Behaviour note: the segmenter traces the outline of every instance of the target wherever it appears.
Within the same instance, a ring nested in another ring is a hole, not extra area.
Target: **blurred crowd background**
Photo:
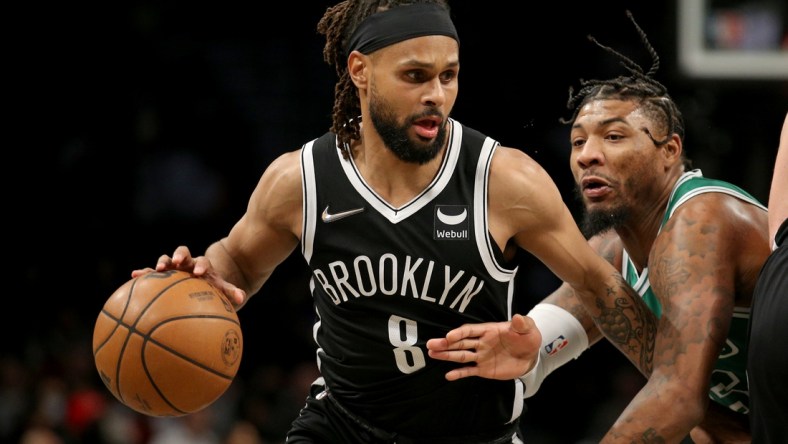
[[[278,155],[322,134],[330,127],[335,73],[322,61],[322,38],[314,29],[330,1],[187,4],[142,1],[96,4],[55,3],[8,17],[18,31],[7,57],[13,81],[5,83],[11,101],[6,166],[10,252],[6,268],[11,284],[3,306],[2,345],[0,356],[0,442],[35,444],[107,443],[128,444],[280,444],[317,374],[311,337],[312,312],[304,261],[298,252],[281,266],[266,286],[240,313],[246,348],[239,373],[227,393],[208,409],[183,418],[146,418],[119,404],[103,386],[93,365],[91,345],[94,322],[107,297],[130,277],[131,269],[153,265],[159,256],[184,243],[198,253],[227,232],[242,213],[261,172]],[[566,107],[569,86],[577,87],[579,79],[605,78],[624,73],[617,60],[586,40],[588,33],[649,69],[652,62],[624,12],[630,9],[661,57],[658,76],[684,111],[687,127],[685,150],[704,174],[742,185],[765,203],[781,123],[788,108],[788,72],[773,78],[694,76],[681,69],[678,55],[678,1],[552,3],[532,8],[525,2],[455,0],[452,5],[461,40],[460,96],[452,116],[510,146],[519,147],[540,162],[554,178],[571,210],[578,211],[568,166],[568,129],[557,120],[570,114]],[[595,443],[643,383],[643,378],[606,343],[601,343],[549,377],[535,397],[528,400],[522,424],[528,443]],[[746,20],[748,8],[768,6],[779,26],[773,52],[788,58],[788,9],[784,2],[714,1],[715,5],[734,20],[717,31],[733,40],[754,26]],[[527,255],[521,268],[519,309],[524,312],[559,285],[554,275]]]

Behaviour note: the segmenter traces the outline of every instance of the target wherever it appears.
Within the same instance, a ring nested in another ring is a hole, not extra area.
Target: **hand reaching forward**
[[[450,371],[446,375],[447,380],[452,381],[471,376],[478,376],[490,379],[505,380],[514,379],[526,373],[536,364],[541,342],[541,334],[531,317],[515,314],[510,322],[467,324],[448,332],[445,338],[430,339],[426,344],[429,356],[434,359],[469,364]]]

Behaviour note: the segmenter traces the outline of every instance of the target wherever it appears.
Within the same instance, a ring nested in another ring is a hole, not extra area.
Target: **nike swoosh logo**
[[[327,206],[322,213],[321,218],[324,223],[329,223],[353,215],[360,213],[364,211],[364,207],[354,209],[346,211],[335,213],[329,213],[329,206]]]

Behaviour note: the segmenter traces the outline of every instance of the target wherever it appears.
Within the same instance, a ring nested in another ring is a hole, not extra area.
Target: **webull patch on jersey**
[[[469,240],[469,213],[467,205],[436,205],[434,213],[434,240]]]

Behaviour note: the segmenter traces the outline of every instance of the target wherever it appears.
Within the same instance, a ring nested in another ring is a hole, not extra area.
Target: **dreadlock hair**
[[[331,131],[337,134],[339,142],[339,146],[343,151],[343,155],[347,156],[351,141],[360,139],[360,119],[361,111],[358,92],[349,75],[347,68],[347,56],[346,49],[348,41],[359,24],[366,18],[374,13],[403,5],[419,3],[433,3],[440,4],[448,10],[449,6],[445,0],[345,0],[327,9],[317,26],[317,31],[326,37],[326,41],[323,51],[323,57],[325,62],[334,67],[338,80],[335,86]]]
[[[668,142],[672,134],[677,134],[683,142],[685,134],[684,122],[681,112],[669,94],[666,87],[653,78],[658,69],[660,64],[658,55],[650,43],[645,33],[636,22],[631,12],[627,9],[626,14],[636,29],[642,42],[652,58],[652,65],[648,72],[644,73],[642,68],[629,58],[613,49],[598,42],[593,36],[589,35],[588,39],[604,50],[614,55],[620,59],[620,64],[629,72],[629,76],[621,76],[606,80],[580,80],[580,90],[574,95],[574,89],[570,86],[567,108],[573,111],[570,119],[560,118],[561,123],[570,124],[575,120],[581,108],[586,104],[594,100],[617,99],[637,102],[646,113],[668,135],[662,140],[656,140],[650,132],[646,130],[648,136],[656,146],[661,146]],[[685,168],[690,168],[691,162],[682,155]]]

